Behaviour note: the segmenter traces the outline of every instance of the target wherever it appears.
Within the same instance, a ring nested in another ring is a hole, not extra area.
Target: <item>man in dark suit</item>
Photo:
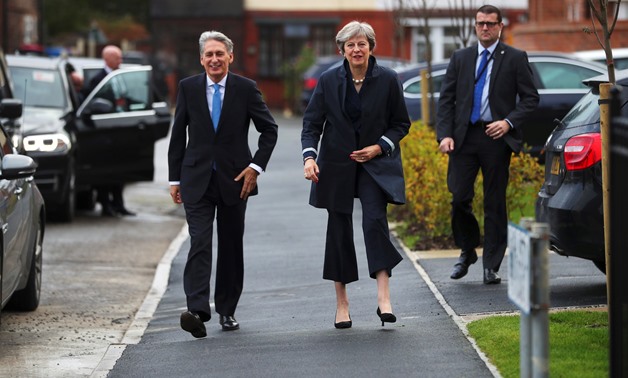
[[[437,137],[440,152],[449,154],[448,187],[452,195],[452,230],[456,245],[462,249],[461,254],[451,274],[451,279],[459,279],[467,274],[469,266],[477,261],[476,247],[480,244],[479,224],[472,211],[475,180],[480,169],[483,176],[484,210],[483,283],[488,284],[497,284],[501,282],[498,272],[507,247],[507,224],[506,191],[508,182],[510,161],[512,152],[519,153],[522,145],[522,126],[527,117],[536,109],[540,97],[533,83],[532,72],[525,52],[511,47],[499,41],[503,25],[500,9],[490,5],[484,5],[477,10],[475,26],[479,44],[455,52],[451,59],[441,88],[437,118]]]
[[[229,72],[229,66],[233,61],[233,42],[221,32],[209,31],[201,35],[199,41],[201,65],[206,69],[204,73],[186,78],[179,83],[176,108],[168,153],[170,193],[174,202],[184,204],[191,242],[183,279],[188,311],[181,314],[180,323],[182,328],[198,338],[206,336],[205,322],[211,319],[210,302],[210,279],[212,263],[212,243],[213,221],[216,216],[218,241],[215,292],[214,299],[216,312],[220,315],[219,322],[224,331],[239,329],[239,325],[234,316],[243,286],[243,241],[245,212],[248,196],[257,194],[257,176],[265,169],[276,143],[278,127],[263,100],[260,92],[253,81]],[[260,135],[257,150],[253,156],[247,142],[251,119]]]
[[[112,184],[105,184],[96,186],[97,194],[97,201],[101,204],[103,216],[110,216],[125,215],[133,216],[136,214],[126,208],[124,204],[123,193],[124,187],[124,183],[116,183]],[[119,68],[122,61],[122,53],[121,49],[114,45],[108,45],[103,48],[101,55],[106,66],[94,76],[84,88],[82,92],[83,98],[86,98],[109,73]],[[116,99],[114,93],[110,90],[105,90],[101,96],[112,102],[116,106]]]

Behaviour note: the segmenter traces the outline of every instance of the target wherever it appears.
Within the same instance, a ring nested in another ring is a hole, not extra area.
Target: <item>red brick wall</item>
[[[554,0],[550,1],[538,0],[529,0],[529,23],[516,25],[512,30],[512,44],[516,47],[529,51],[554,51],[571,52],[580,50],[601,49],[595,35],[583,32],[584,28],[592,29],[587,0]],[[628,47],[628,21],[618,21],[611,37],[611,45],[615,48]],[[613,8],[609,6],[609,21],[613,16],[612,12]]]
[[[592,34],[586,34],[583,30],[584,27],[592,27],[590,23],[535,24],[523,24],[516,27],[513,31],[513,46],[529,51],[554,51],[571,52],[580,50],[601,49],[596,37]],[[617,22],[614,32],[611,37],[611,44],[613,48],[628,47],[628,21]]]
[[[284,108],[283,84],[281,79],[275,79],[257,78],[258,54],[254,47],[259,45],[259,36],[256,21],[263,18],[274,19],[288,19],[311,18],[309,19],[337,17],[339,21],[336,30],[340,30],[347,23],[354,20],[368,22],[374,29],[376,33],[376,43],[375,54],[385,56],[398,55],[400,49],[394,44],[394,29],[392,16],[389,12],[375,11],[354,11],[334,12],[330,16],[330,12],[248,12],[245,18],[244,29],[244,55],[236,58],[243,60],[244,75],[255,79],[269,107],[274,108]],[[407,36],[404,42],[405,56],[409,56],[410,46],[410,40]],[[247,46],[253,46],[249,52]]]

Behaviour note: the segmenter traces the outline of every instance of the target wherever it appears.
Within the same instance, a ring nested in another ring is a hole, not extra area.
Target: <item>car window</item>
[[[9,81],[6,77],[6,72],[4,68],[6,68],[6,67],[3,62],[0,62],[0,65],[3,66],[1,70],[0,79],[0,99],[10,98],[11,97],[11,93],[9,85]]]
[[[13,80],[16,98],[21,99],[25,106],[39,107],[62,108],[67,107],[61,75],[58,71],[48,70],[44,70],[22,67],[11,67],[10,69]]]
[[[584,89],[588,88],[581,81],[594,76],[599,75],[599,72],[588,68],[574,65],[556,62],[530,62],[535,68],[544,89]]]
[[[421,93],[421,80],[419,75],[416,81],[408,85],[404,90],[405,93],[411,94],[415,94],[420,95]],[[444,79],[445,75],[437,73],[432,77],[432,81],[433,93],[437,94],[440,92],[441,84]]]
[[[112,77],[102,86],[94,96],[96,98],[103,98],[112,102],[115,106],[115,112],[122,112],[146,110],[151,107],[149,95],[150,97],[149,71],[137,71],[133,72],[124,72]]]
[[[600,117],[599,114],[599,107],[598,102],[599,96],[590,91],[590,92],[581,98],[567,114],[562,120],[565,125],[570,126],[577,126],[599,122]]]
[[[10,140],[8,136],[5,132],[4,129],[0,128],[0,147],[1,153],[0,157],[13,153],[12,144],[11,146]]]

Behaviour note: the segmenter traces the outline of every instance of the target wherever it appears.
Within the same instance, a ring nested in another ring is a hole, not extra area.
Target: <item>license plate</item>
[[[551,167],[551,174],[556,175],[560,174],[559,173],[560,167],[560,157],[558,156],[554,156],[552,160]]]

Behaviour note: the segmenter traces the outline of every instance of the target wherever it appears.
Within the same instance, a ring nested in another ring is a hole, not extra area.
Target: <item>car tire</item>
[[[606,265],[605,260],[592,260],[593,264],[603,273],[606,274]]]
[[[76,201],[75,174],[74,169],[70,168],[68,175],[68,179],[67,188],[63,202],[57,207],[51,211],[51,215],[52,219],[57,221],[64,222],[68,223],[73,221],[75,216]]]
[[[15,292],[7,305],[7,309],[18,311],[34,311],[38,306],[40,301],[42,277],[43,255],[43,222],[38,215],[37,231],[32,248],[33,254],[26,287],[23,289]]]
[[[89,190],[81,191],[77,192],[76,197],[76,209],[88,211],[92,211],[95,209],[97,201],[96,200],[96,191],[90,188]]]

